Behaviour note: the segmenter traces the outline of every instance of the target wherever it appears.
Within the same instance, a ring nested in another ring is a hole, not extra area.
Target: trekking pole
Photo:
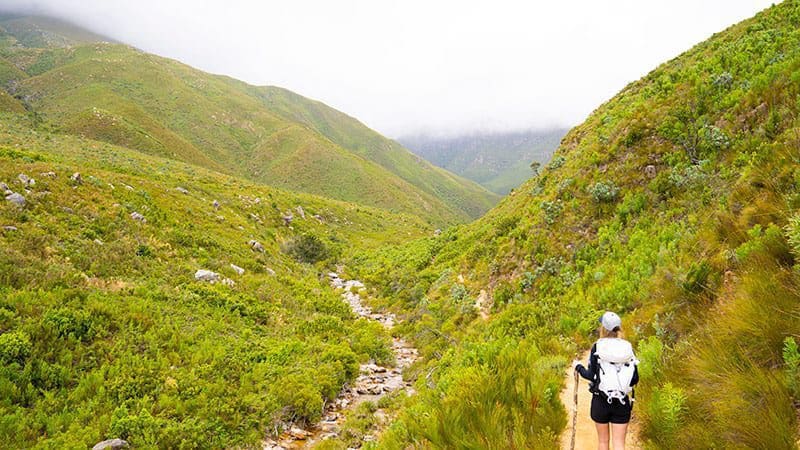
[[[573,413],[572,420],[572,424],[570,450],[574,450],[575,448],[576,431],[577,425],[578,403],[578,398],[579,376],[578,372],[574,371]]]

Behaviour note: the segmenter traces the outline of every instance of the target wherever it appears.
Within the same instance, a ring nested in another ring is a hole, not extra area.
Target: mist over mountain
[[[533,172],[530,166],[533,161],[542,164],[547,162],[568,130],[564,128],[550,128],[552,129],[502,132],[480,132],[451,136],[441,136],[420,134],[401,137],[397,140],[413,152],[438,166],[477,182],[491,191],[504,195],[532,176]]]

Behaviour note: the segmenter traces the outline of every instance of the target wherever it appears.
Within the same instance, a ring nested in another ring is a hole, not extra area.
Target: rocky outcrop
[[[236,265],[231,263],[230,266],[238,275],[242,275],[245,273],[245,269]]]

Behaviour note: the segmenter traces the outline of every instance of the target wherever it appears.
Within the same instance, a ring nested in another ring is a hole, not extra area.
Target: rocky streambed
[[[263,450],[290,450],[311,448],[317,443],[323,440],[338,437],[345,418],[345,412],[367,401],[377,402],[380,398],[390,393],[402,390],[413,394],[412,385],[403,380],[402,371],[418,359],[418,350],[402,339],[394,337],[391,348],[396,361],[395,367],[386,367],[371,362],[360,365],[360,374],[352,384],[345,387],[337,398],[326,407],[321,421],[307,428],[293,426],[277,438],[265,441]],[[327,275],[333,288],[342,291],[341,296],[348,304],[354,313],[361,317],[379,322],[389,330],[397,323],[394,314],[375,313],[367,306],[362,303],[362,294],[366,292],[364,284],[357,280],[344,280],[336,273],[332,272]],[[365,436],[365,441],[374,440],[376,435]],[[380,409],[376,414],[381,414]]]

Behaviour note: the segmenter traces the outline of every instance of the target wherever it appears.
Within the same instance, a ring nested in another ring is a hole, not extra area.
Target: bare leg
[[[613,442],[613,446],[614,450],[625,450],[625,441],[628,424],[615,424],[611,423],[611,430]]]
[[[609,450],[609,424],[596,423],[596,428],[598,436],[598,450]]]

